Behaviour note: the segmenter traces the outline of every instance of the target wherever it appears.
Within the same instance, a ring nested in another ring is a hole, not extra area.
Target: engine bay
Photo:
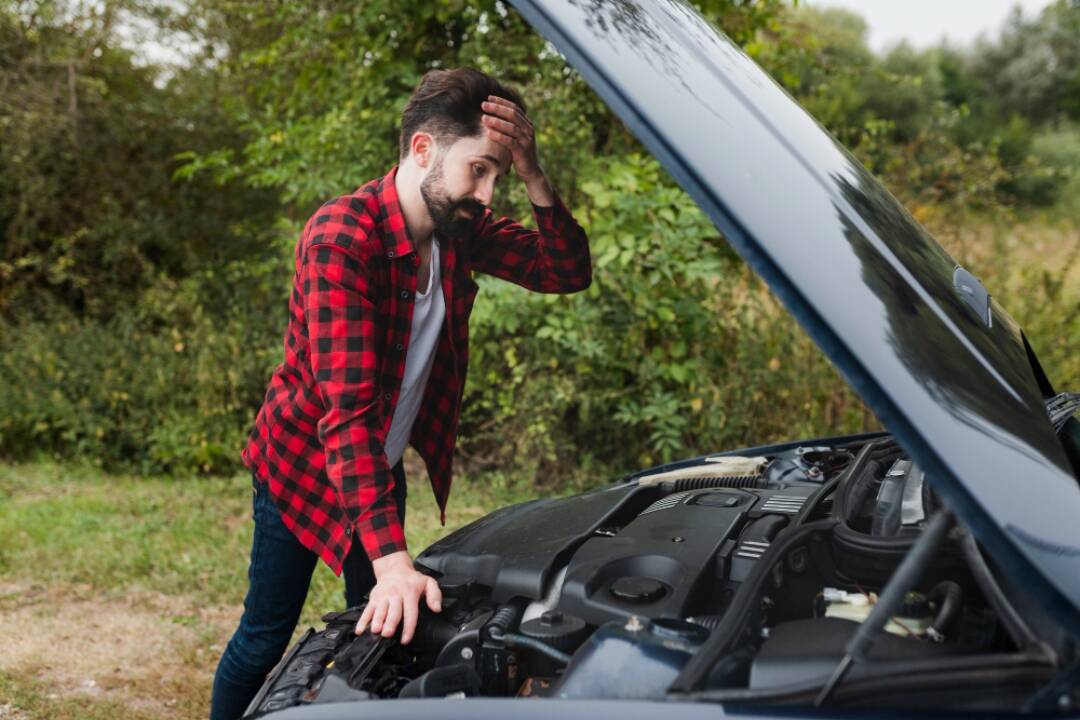
[[[681,698],[744,704],[818,704],[930,709],[1001,710],[1027,708],[1075,653],[1072,643],[1025,605],[1021,592],[1006,586],[966,529],[954,523],[921,472],[888,437],[842,445],[792,446],[763,455],[716,455],[675,463],[575,497],[537,500],[499,510],[433,544],[415,563],[438,580],[444,596],[442,613],[422,612],[413,642],[353,633],[363,607],[327,614],[323,631],[309,630],[275,669],[247,712],[253,717],[296,705],[411,697]],[[930,546],[931,529],[941,537]]]

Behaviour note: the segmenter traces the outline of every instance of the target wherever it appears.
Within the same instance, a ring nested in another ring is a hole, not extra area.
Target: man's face
[[[496,181],[508,171],[511,160],[509,151],[484,135],[476,137],[461,138],[447,147],[436,151],[432,166],[421,182],[420,191],[438,233],[447,236],[459,235],[467,231],[491,202]]]

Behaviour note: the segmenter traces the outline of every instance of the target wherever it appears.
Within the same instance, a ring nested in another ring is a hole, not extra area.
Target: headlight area
[[[756,458],[710,458],[669,471],[635,478],[616,506],[551,565],[541,595],[507,598],[497,579],[488,586],[465,574],[436,574],[444,593],[444,610],[437,615],[422,611],[416,638],[409,645],[353,632],[362,607],[326,615],[324,630],[308,632],[272,673],[247,712],[251,717],[298,705],[414,697],[631,698],[697,700],[736,705],[815,705],[908,709],[1005,711],[1037,708],[1039,694],[1070,661],[1071,643],[1006,586],[964,527],[956,525],[919,470],[889,438],[838,446],[802,447]]]

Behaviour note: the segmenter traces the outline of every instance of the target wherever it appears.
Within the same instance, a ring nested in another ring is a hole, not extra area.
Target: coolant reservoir
[[[825,602],[825,616],[849,620],[860,623],[864,622],[869,615],[878,597],[873,593],[867,594],[826,587],[821,594]],[[902,636],[923,636],[932,624],[933,618],[929,604],[921,593],[907,593],[901,613],[891,619],[884,629],[888,632]]]

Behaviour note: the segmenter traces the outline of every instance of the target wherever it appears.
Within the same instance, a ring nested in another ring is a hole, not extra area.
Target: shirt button
[[[402,299],[407,299],[409,296],[409,292],[404,290],[402,290],[400,295]]]
[[[392,250],[387,253],[387,257],[390,258],[394,258],[395,256],[395,251]]]
[[[401,351],[404,349],[404,345],[400,343],[397,343],[395,347],[397,351]]]
[[[347,527],[345,530],[345,535],[347,536],[351,536],[352,532],[352,528],[351,527]]]
[[[392,397],[392,393],[385,393],[383,396],[384,400],[389,401],[390,401]]]

